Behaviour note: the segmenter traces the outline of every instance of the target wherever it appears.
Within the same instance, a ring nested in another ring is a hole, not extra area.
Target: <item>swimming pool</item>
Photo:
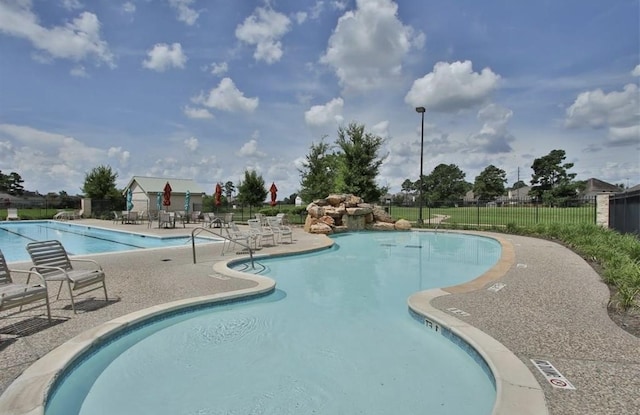
[[[53,240],[59,240],[70,255],[79,255],[123,251],[137,249],[143,249],[186,245],[191,242],[191,238],[186,236],[174,237],[158,237],[67,223],[56,221],[21,221],[17,222],[0,222],[0,246],[7,262],[28,261],[30,258],[25,248],[27,244],[34,241]],[[196,238],[196,243],[211,242],[222,242],[214,239]]]
[[[417,233],[373,233],[346,235],[335,238],[338,246],[327,252],[258,260],[260,272],[277,280],[278,288],[273,294],[253,300],[209,307],[198,307],[161,317],[109,340],[78,361],[61,379],[47,403],[46,414],[221,413],[315,413],[319,414],[354,413],[381,414],[395,413],[466,414],[490,414],[496,394],[494,380],[478,356],[448,336],[439,335],[417,323],[407,311],[407,298],[411,293],[426,288],[453,285],[476,277],[494,264],[500,255],[500,245],[492,239],[452,234]]]

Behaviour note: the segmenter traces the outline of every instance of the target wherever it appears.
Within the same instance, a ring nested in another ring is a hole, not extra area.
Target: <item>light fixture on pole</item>
[[[415,107],[415,111],[421,114],[421,136],[420,159],[420,168],[419,191],[419,207],[418,224],[421,225],[423,224],[422,206],[423,206],[423,158],[424,136],[424,115],[426,111],[425,107]]]

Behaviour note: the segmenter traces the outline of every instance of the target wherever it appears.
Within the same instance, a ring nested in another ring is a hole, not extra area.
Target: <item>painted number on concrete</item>
[[[555,388],[575,390],[575,388],[554,366],[548,361],[544,360],[530,359],[534,365],[545,377],[550,384]]]
[[[470,314],[462,310],[455,308],[447,308],[447,311],[452,312],[450,313],[458,315],[466,317],[471,315]]]
[[[494,284],[488,288],[488,290],[493,292],[497,292],[504,288],[507,285],[503,283],[496,283]]]
[[[437,332],[441,331],[440,330],[440,326],[436,323],[430,320],[425,318],[424,321],[426,326],[431,329],[435,330]]]

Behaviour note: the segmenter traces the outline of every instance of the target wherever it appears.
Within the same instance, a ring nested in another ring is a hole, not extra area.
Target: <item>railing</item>
[[[195,237],[204,231],[205,231],[214,235],[222,238],[232,243],[238,244],[242,246],[248,250],[251,265],[252,269],[255,269],[254,261],[253,256],[253,252],[250,246],[241,242],[232,239],[227,236],[222,235],[222,228],[220,228],[220,234],[215,233],[212,229],[205,228],[201,227],[197,227],[192,230],[191,235],[193,261],[193,263],[196,264],[196,260]],[[223,245],[223,254],[224,252],[224,243]]]
[[[594,198],[567,200],[552,206],[530,200],[512,200],[502,203],[479,201],[461,202],[457,204],[434,203],[423,207],[422,216],[424,220],[424,226],[444,228],[451,227],[472,227],[477,228],[506,227],[510,225],[529,226],[544,223],[595,223],[596,217],[596,206]],[[394,219],[406,219],[412,222],[417,222],[419,215],[419,207],[387,205],[385,208]]]

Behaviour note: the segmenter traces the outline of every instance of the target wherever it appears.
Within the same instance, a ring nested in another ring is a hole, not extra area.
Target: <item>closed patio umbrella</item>
[[[191,191],[187,190],[185,196],[185,201],[184,206],[185,214],[188,214],[190,206],[190,192]]]
[[[215,204],[216,206],[220,206],[221,204],[222,188],[220,184],[221,183],[217,183],[215,189]]]
[[[163,206],[167,207],[171,205],[171,195],[172,189],[169,183],[170,182],[167,182],[164,188],[163,193],[163,200],[162,202]]]
[[[133,208],[134,207],[132,199],[132,192],[131,188],[129,188],[126,195],[126,203],[127,211],[131,211]]]
[[[162,192],[158,192],[157,194],[156,203],[156,207],[158,212],[162,210]]]
[[[278,190],[274,182],[273,184],[273,181],[269,191],[271,194],[271,200],[270,205],[272,206],[276,206],[277,202],[277,192]]]

